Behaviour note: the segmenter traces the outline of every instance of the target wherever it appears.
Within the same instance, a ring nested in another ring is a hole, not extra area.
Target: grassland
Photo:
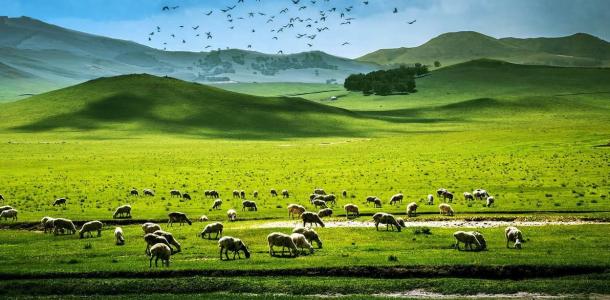
[[[56,295],[69,286],[69,294],[84,295],[87,284],[94,284],[100,296],[125,292],[133,280],[142,283],[148,293],[200,293],[232,291],[265,298],[270,290],[296,297],[284,277],[273,277],[312,270],[324,278],[300,276],[291,279],[313,291],[305,294],[334,293],[366,295],[415,289],[452,294],[535,292],[554,294],[607,293],[607,273],[597,274],[589,269],[608,270],[609,225],[522,227],[527,239],[522,251],[505,249],[501,228],[482,229],[490,245],[489,251],[468,253],[451,249],[453,228],[432,228],[432,235],[416,235],[410,228],[401,233],[377,232],[371,228],[319,228],[326,245],[314,254],[293,259],[273,258],[266,255],[265,236],[272,231],[290,231],[286,228],[261,228],[266,222],[287,221],[286,205],[297,202],[313,210],[307,199],[313,187],[323,187],[330,192],[348,191],[348,199],[340,198],[338,204],[357,203],[363,215],[355,221],[367,221],[374,212],[383,211],[405,217],[405,205],[391,206],[386,202],[392,194],[403,192],[407,203],[413,201],[421,203],[416,220],[440,219],[436,206],[425,205],[423,199],[441,186],[455,192],[455,219],[608,219],[610,148],[596,146],[608,143],[610,130],[609,70],[603,69],[575,69],[521,66],[491,61],[481,61],[445,68],[419,80],[417,94],[381,97],[338,91],[336,85],[230,85],[222,87],[259,96],[249,96],[167,79],[142,76],[105,79],[0,106],[0,193],[7,199],[3,202],[21,211],[16,227],[28,227],[45,215],[83,221],[98,219],[109,222],[117,205],[132,204],[134,222],[163,221],[169,211],[183,211],[193,218],[205,214],[213,221],[224,221],[226,209],[237,208],[240,221],[226,226],[225,234],[243,238],[254,253],[250,260],[219,262],[216,243],[196,237],[204,224],[170,228],[183,244],[183,252],[173,257],[171,271],[149,271],[138,224],[124,226],[128,242],[124,247],[114,246],[109,225],[101,238],[79,240],[73,236],[56,237],[35,231],[0,230],[0,254],[6,261],[0,274],[5,279],[0,286],[5,295]],[[434,278],[373,279],[379,275],[359,271],[364,278],[355,279],[332,273],[347,267],[419,270]],[[528,275],[543,271],[555,276],[531,276],[517,282],[440,272],[458,268],[486,270],[510,278],[502,268],[518,265]],[[259,212],[241,212],[241,200],[230,198],[233,189],[260,191]],[[496,205],[486,208],[481,201],[466,202],[460,193],[482,187],[496,197]],[[205,189],[218,189],[224,202],[221,210],[210,211],[212,200],[202,195]],[[129,197],[131,187],[155,189],[156,197]],[[370,194],[383,198],[384,207],[378,210],[363,203]],[[186,201],[169,197],[170,188],[188,192],[194,200]],[[272,198],[268,192],[270,188],[290,190],[290,199]],[[67,207],[52,207],[51,202],[57,197],[68,197]],[[165,277],[166,290],[153,288],[151,283]],[[341,291],[352,280],[357,281],[351,292]],[[335,220],[344,220],[342,209],[335,209]],[[565,270],[584,274],[565,277]],[[250,276],[256,271],[271,277]],[[328,101],[329,96],[341,96],[335,101]],[[41,288],[28,288],[41,282]]]

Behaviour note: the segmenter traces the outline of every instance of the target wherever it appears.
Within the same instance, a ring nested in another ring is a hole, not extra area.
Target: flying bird
[[[409,24],[413,24],[418,20],[412,20],[414,21],[406,22]]]

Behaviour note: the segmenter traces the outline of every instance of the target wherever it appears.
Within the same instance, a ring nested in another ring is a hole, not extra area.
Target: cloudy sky
[[[610,0],[301,0],[295,5],[292,0],[244,0],[242,4],[234,0],[0,0],[0,15],[16,16],[28,16],[71,29],[133,41],[157,48],[171,50],[202,51],[220,48],[245,48],[268,53],[276,53],[281,50],[285,53],[318,50],[345,57],[357,57],[380,48],[410,47],[419,45],[444,32],[472,30],[496,37],[517,37],[562,36],[580,32],[589,33],[610,41]],[[211,32],[212,38],[208,40],[206,32]],[[225,13],[220,10],[234,7]],[[287,7],[287,13],[280,12]],[[170,10],[163,10],[166,5]]]

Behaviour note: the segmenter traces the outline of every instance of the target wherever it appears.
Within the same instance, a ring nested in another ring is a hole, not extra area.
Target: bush
[[[90,243],[86,243],[84,246],[84,248],[85,250],[92,249],[92,244]]]
[[[387,259],[388,259],[388,261],[392,262],[396,262],[398,261],[398,257],[394,255],[389,255]]]
[[[345,88],[350,91],[361,91],[364,95],[372,93],[384,96],[394,93],[410,93],[415,92],[415,77],[429,73],[427,66],[419,64],[413,67],[402,66],[398,68],[389,70],[382,70],[371,72],[367,74],[353,74],[346,78],[344,85]]]

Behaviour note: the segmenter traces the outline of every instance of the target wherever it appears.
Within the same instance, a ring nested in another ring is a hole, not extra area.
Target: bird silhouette
[[[413,24],[418,20],[412,20],[414,21],[406,22],[409,24]]]

